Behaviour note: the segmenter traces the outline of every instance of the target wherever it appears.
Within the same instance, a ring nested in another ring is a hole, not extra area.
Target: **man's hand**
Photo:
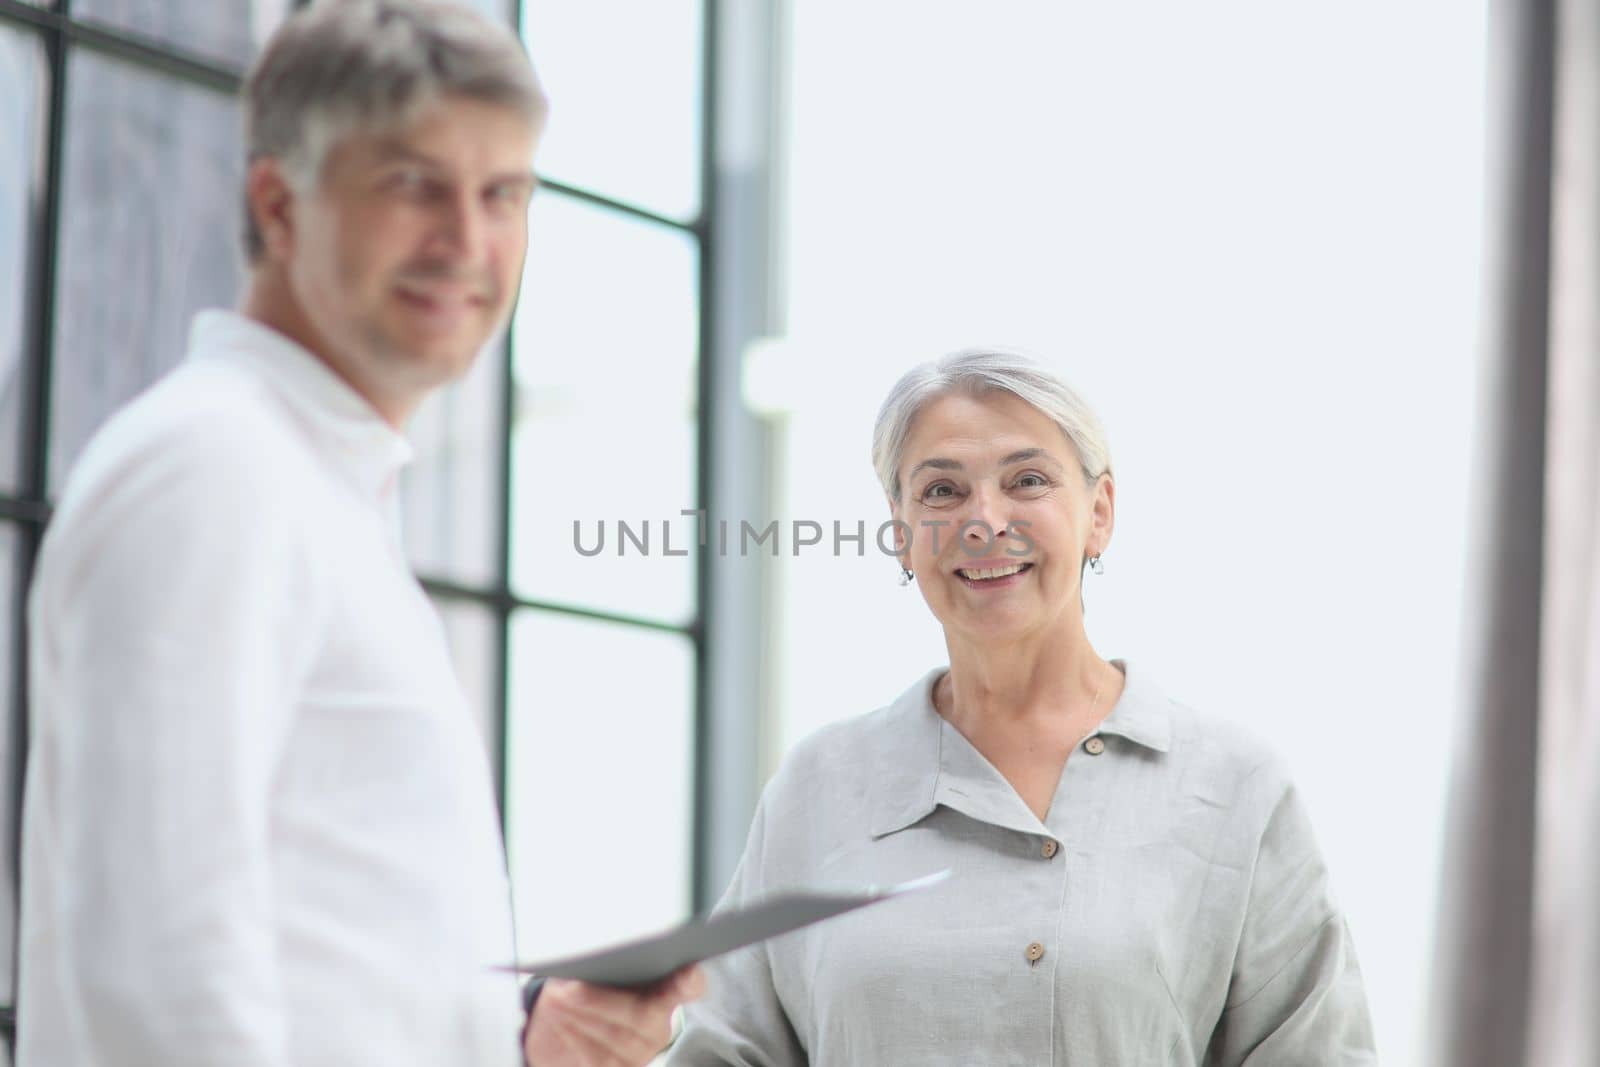
[[[524,1052],[529,1067],[642,1067],[662,1051],[671,1039],[671,1015],[677,1006],[703,995],[706,980],[698,967],[692,966],[647,989],[625,991],[559,979],[550,980],[541,992],[525,1037]]]

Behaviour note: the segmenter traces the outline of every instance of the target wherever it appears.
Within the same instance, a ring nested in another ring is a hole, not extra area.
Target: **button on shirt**
[[[823,729],[794,750],[762,796],[743,858],[722,906],[741,905],[787,887],[886,885],[949,867],[953,876],[940,885],[729,954],[708,965],[708,997],[686,1009],[686,1027],[668,1060],[671,1067],[724,1064],[758,1067],[1133,1065],[1351,1065],[1376,1063],[1364,990],[1350,940],[1300,800],[1280,764],[1237,728],[1170,702],[1141,672],[1121,663],[1127,680],[1122,698],[1096,731],[1097,757],[1085,744],[1068,759],[1044,823],[1039,820],[1000,774],[932,706],[933,671],[886,709]]]
[[[45,540],[31,599],[32,744],[25,805],[18,1062],[79,1067],[224,1064],[234,1067],[517,1065],[520,1012],[515,980],[489,969],[511,957],[510,901],[486,754],[453,672],[437,616],[404,561],[394,523],[395,475],[410,454],[405,442],[317,358],[266,327],[231,312],[205,312],[195,320],[189,360],[105,425],[77,463]]]

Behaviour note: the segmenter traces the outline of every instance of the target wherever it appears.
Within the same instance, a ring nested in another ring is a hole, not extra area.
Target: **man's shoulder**
[[[307,459],[306,447],[267,386],[218,362],[189,359],[118,411],[94,434],[76,462],[62,494],[60,512],[68,512],[86,503],[107,504],[116,496],[173,490],[218,491],[230,500],[270,491]]]
[[[228,551],[241,537],[260,538],[244,532],[274,530],[280,539],[299,526],[297,517],[316,512],[303,498],[313,482],[312,455],[270,390],[220,364],[190,359],[113,415],[92,437],[74,465],[58,501],[45,540],[40,576],[53,572],[52,561],[87,559],[116,543],[138,544],[170,554],[208,550]]]

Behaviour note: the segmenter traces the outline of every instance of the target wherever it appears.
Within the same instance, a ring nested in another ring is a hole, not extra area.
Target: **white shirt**
[[[1303,805],[1282,764],[1243,730],[1171,701],[1143,671],[1122,663],[1127,683],[1113,710],[1067,760],[1045,819],[1038,818],[999,771],[933,708],[932,688],[945,669],[930,672],[887,708],[822,729],[791,752],[763,795],[744,856],[722,906],[739,906],[791,887],[886,885],[948,868],[953,876],[942,885],[721,956],[707,963],[708,995],[685,1010],[686,1028],[667,1058],[668,1067],[1151,1067],[1370,1067],[1376,1060],[1367,1003],[1354,948]]]
[[[394,522],[395,481],[409,446],[311,353],[239,314],[211,310],[195,319],[189,360],[112,419],[91,442],[69,480],[45,540],[31,597],[31,751],[24,814],[18,1056],[20,1067],[363,1067],[518,1065],[520,1014],[515,978],[491,970],[512,956],[509,894],[486,753],[453,672],[438,617],[404,561]]]

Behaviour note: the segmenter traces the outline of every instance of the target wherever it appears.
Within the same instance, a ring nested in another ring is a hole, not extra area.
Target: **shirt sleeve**
[[[60,987],[54,993],[102,1067],[143,1064],[278,1067],[288,1062],[274,910],[269,798],[314,635],[309,561],[291,527],[299,519],[279,462],[243,435],[220,435],[195,448],[174,444],[124,470],[93,502],[63,522],[62,540],[34,592],[37,686],[34,711],[43,789],[29,798],[49,812],[53,899],[44,905]]]
[[[708,991],[702,999],[684,1008],[684,1030],[667,1054],[666,1067],[804,1067],[809,1062],[777,993],[766,942],[759,942],[705,963]],[[756,811],[746,848],[727,892],[719,903],[717,910],[748,905],[764,894],[765,800]]]
[[[1331,896],[1327,871],[1302,802],[1285,778],[1271,809],[1257,852],[1244,923],[1236,953],[1227,1000],[1212,1036],[1204,1062],[1207,1067],[1272,1067],[1283,1064],[1330,1067],[1377,1064],[1364,985],[1347,925]]]

